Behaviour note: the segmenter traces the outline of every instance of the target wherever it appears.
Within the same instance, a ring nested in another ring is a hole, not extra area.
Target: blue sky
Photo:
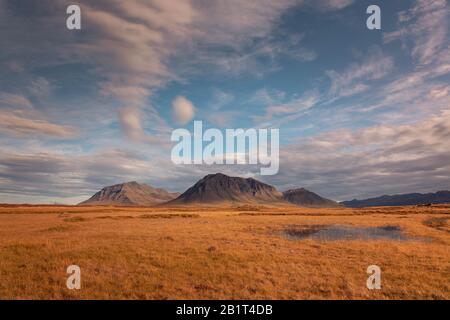
[[[78,203],[105,185],[135,180],[174,191],[183,191],[204,175],[214,172],[256,177],[283,190],[292,187],[305,187],[337,201],[395,193],[428,192],[450,188],[450,78],[449,4],[444,0],[391,1],[311,0],[250,1],[226,0],[79,1],[82,15],[82,30],[68,30],[65,25],[67,1],[0,1],[0,37],[2,44],[0,58],[0,202]],[[193,120],[202,120],[210,128],[280,128],[280,172],[273,176],[258,176],[259,170],[248,166],[176,166],[170,160],[172,130],[182,127],[192,130]],[[382,30],[368,30],[366,9],[371,3],[381,6]]]

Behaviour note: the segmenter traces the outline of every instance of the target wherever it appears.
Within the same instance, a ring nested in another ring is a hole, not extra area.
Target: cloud
[[[277,68],[277,55],[288,55],[307,62],[316,58],[315,52],[306,48],[298,41],[275,41],[271,34],[277,27],[280,17],[289,9],[303,3],[299,0],[262,0],[255,3],[243,0],[218,0],[214,1],[196,0],[179,1],[175,0],[126,1],[114,0],[81,1],[82,15],[82,31],[70,32],[60,25],[62,17],[59,12],[65,12],[67,1],[59,0],[52,1],[42,0],[39,6],[39,14],[23,15],[21,6],[5,6],[0,23],[0,35],[5,35],[5,61],[11,66],[20,66],[24,70],[39,69],[69,64],[86,67],[96,80],[93,85],[103,102],[115,105],[118,121],[127,137],[137,141],[145,141],[151,132],[145,127],[167,129],[168,125],[159,115],[157,109],[151,102],[154,93],[172,81],[181,81],[194,70],[200,72],[216,70],[221,74],[233,76],[249,73],[261,75]],[[49,81],[41,77],[28,89],[32,94],[44,96],[50,92]],[[131,119],[131,115],[139,112],[141,116]],[[34,26],[33,33],[28,32]]]
[[[394,61],[392,57],[384,55],[379,48],[373,47],[362,61],[352,63],[342,71],[329,70],[324,72],[330,81],[330,87],[326,90],[319,90],[318,86],[310,90],[305,91],[300,97],[296,96],[287,101],[285,95],[280,92],[269,93],[266,89],[259,90],[252,96],[251,101],[264,103],[267,105],[263,116],[256,115],[252,118],[257,122],[262,122],[271,121],[271,123],[264,123],[264,126],[281,126],[282,123],[293,121],[315,107],[322,105],[328,105],[340,99],[355,96],[363,93],[369,90],[370,86],[374,81],[382,79],[388,75],[393,69],[394,65]]]
[[[405,73],[407,60],[394,66],[395,51],[389,56],[377,48],[344,68],[324,66],[329,70],[325,77],[312,80],[312,88],[286,88],[286,92],[263,88],[265,84],[283,88],[285,79],[276,84],[277,75],[262,85],[260,80],[238,88],[233,84],[222,82],[225,77],[264,76],[269,72],[278,71],[284,60],[312,61],[321,55],[305,45],[304,39],[311,33],[296,34],[284,29],[283,15],[298,6],[315,15],[343,9],[355,2],[348,0],[298,1],[294,0],[262,0],[255,2],[244,0],[165,0],[131,1],[109,0],[81,1],[83,19],[81,32],[70,32],[64,28],[64,14],[67,3],[62,0],[43,0],[31,5],[34,14],[27,13],[28,6],[16,5],[14,1],[0,1],[0,36],[3,40],[1,68],[6,74],[3,82],[11,93],[0,93],[0,131],[9,137],[3,138],[0,171],[0,190],[11,194],[72,196],[89,194],[104,185],[141,178],[143,173],[157,180],[156,185],[175,186],[180,191],[198,178],[216,168],[198,166],[178,167],[172,165],[161,148],[171,129],[156,102],[164,99],[156,95],[172,81],[188,84],[191,75],[219,75],[225,91],[218,90],[212,99],[203,103],[209,110],[196,109],[186,98],[174,120],[182,122],[191,121],[196,114],[218,125],[245,125],[250,112],[260,112],[253,119],[258,126],[295,124],[289,133],[311,126],[315,128],[305,133],[331,129],[330,135],[321,135],[284,148],[280,176],[263,178],[283,188],[295,180],[325,195],[342,198],[357,195],[378,195],[379,190],[434,189],[448,181],[448,171],[444,164],[449,146],[436,138],[445,139],[448,126],[429,116],[449,106],[449,87],[442,75],[450,73],[450,47],[448,43],[448,22],[443,20],[443,1],[418,1],[399,16],[399,28],[385,35],[385,42],[400,40],[416,62],[413,72]],[[250,110],[242,108],[241,94],[263,85],[249,102],[262,107]],[[258,169],[232,166],[219,169],[231,174],[252,176]],[[54,142],[55,138],[72,139],[81,130],[89,132],[87,142],[74,143]],[[108,145],[139,149],[140,153],[96,149]],[[82,97],[76,97],[70,86],[83,82]],[[366,131],[338,130],[342,126],[352,127],[370,124]],[[117,135],[117,123],[130,141],[124,141]],[[28,149],[30,145],[47,146],[51,150]],[[321,70],[315,62],[304,69]],[[150,143],[147,148],[132,141]],[[95,151],[87,155],[82,152],[87,149]],[[423,129],[414,134],[415,125]],[[64,148],[77,151],[63,153]],[[10,137],[28,138],[20,141]],[[308,122],[297,121],[303,116]],[[425,170],[431,174],[428,180]]]
[[[189,122],[194,118],[195,114],[195,108],[191,101],[190,101],[186,98],[182,96],[177,96],[172,103],[172,115],[175,122],[179,124],[185,124]]]
[[[241,114],[242,111],[233,109],[234,106],[230,104],[236,100],[234,94],[215,88],[213,90],[212,97],[208,104],[208,108],[199,111],[199,117],[205,119],[215,125],[220,127],[231,126],[234,119]]]
[[[283,92],[279,90],[275,90],[266,88],[261,88],[263,89],[259,89],[253,93],[249,99],[248,103],[259,104],[265,106],[271,105],[279,103],[284,99],[286,95],[285,92]]]
[[[376,101],[371,104],[367,104],[359,110],[362,111],[372,111],[389,108],[393,112],[401,112],[405,119],[414,115],[415,119],[426,117],[448,107],[450,101],[450,97],[446,88],[446,83],[441,81],[440,77],[450,72],[450,68],[448,69],[442,68],[443,64],[436,62],[414,71],[401,74],[396,76],[391,80],[379,87],[373,97]]]
[[[254,116],[253,118],[257,123],[269,121],[276,117],[283,116],[294,116],[304,112],[312,108],[318,104],[321,98],[318,91],[314,90],[315,91],[309,91],[304,93],[301,97],[292,99],[291,101],[284,103],[278,103],[269,105],[265,110],[265,114],[262,116]],[[273,98],[264,96],[264,92],[261,98],[267,99],[268,103],[269,102],[273,101]],[[265,126],[270,124],[262,124]]]
[[[309,0],[305,3],[310,6],[319,10],[325,12],[340,10],[350,5],[355,1],[353,0]]]
[[[2,20],[0,33],[8,35],[4,55],[10,66],[14,63],[26,70],[51,67],[57,65],[83,65],[97,79],[95,84],[105,102],[108,97],[111,104],[120,103],[122,108],[117,108],[120,124],[126,125],[130,123],[119,118],[131,110],[139,109],[151,116],[156,115],[156,110],[149,106],[148,100],[157,89],[178,76],[167,66],[171,54],[176,53],[176,44],[182,39],[190,37],[190,24],[195,15],[195,11],[192,7],[191,1],[153,0],[148,2],[134,1],[100,0],[95,2],[81,1],[82,15],[82,31],[69,33],[61,22],[68,3],[62,0],[42,1],[39,6],[39,14],[21,15],[22,7],[8,5],[2,13],[8,18]],[[42,79],[29,89],[35,93],[44,92]],[[141,141],[146,138],[136,134],[128,135]],[[162,120],[158,117],[150,120],[161,124]],[[129,128],[123,128],[125,133],[130,132]],[[33,33],[28,32],[32,26]]]
[[[209,35],[204,39],[195,40],[199,44],[193,48],[189,55],[193,58],[188,60],[188,64],[198,64],[198,68],[204,69],[205,65],[213,67],[212,71],[219,74],[234,77],[248,74],[260,78],[268,74],[276,71],[280,69],[280,61],[285,58],[306,62],[314,61],[318,56],[315,51],[305,46],[302,40],[304,36],[300,34],[295,35],[285,38],[283,31],[278,26],[274,26],[273,30],[267,31],[267,34],[259,36],[253,35],[247,35],[242,39],[242,34],[234,36],[229,42],[217,43],[204,43],[209,40]],[[227,29],[223,32],[227,34]]]
[[[364,197],[379,196],[381,188],[383,193],[404,193],[427,190],[434,191],[441,189],[448,189],[448,177],[450,170],[450,110],[445,110],[439,115],[428,119],[405,125],[378,125],[358,130],[340,130],[327,132],[315,137],[303,138],[296,143],[283,147],[280,157],[280,174],[274,178],[273,182],[286,188],[299,184],[320,192],[335,199],[346,200],[356,197]],[[291,176],[296,176],[296,183],[289,180]]]
[[[14,150],[4,150],[0,155],[0,202],[39,203],[49,203],[60,202],[72,204],[85,200],[103,187],[106,186],[133,180],[164,188],[171,191],[183,191],[203,176],[209,173],[210,167],[190,166],[176,166],[159,152],[148,154],[146,150],[136,152],[122,147],[123,148],[104,149],[87,154],[72,154],[69,158],[66,153],[59,150],[52,150],[42,149],[39,153],[32,150],[18,152]],[[167,172],[172,172],[168,176]]]
[[[448,189],[448,178],[450,171],[450,110],[446,110],[437,116],[428,119],[405,125],[379,125],[357,130],[340,130],[330,131],[314,137],[303,138],[297,142],[281,147],[279,175],[261,178],[257,174],[258,168],[250,166],[176,166],[160,155],[150,156],[142,152],[138,153],[121,149],[111,149],[89,154],[74,154],[69,157],[63,152],[17,152],[6,150],[0,156],[0,198],[9,200],[8,195],[23,195],[20,201],[42,197],[69,198],[82,195],[86,198],[104,186],[131,180],[136,180],[167,188],[173,191],[183,191],[203,176],[212,172],[223,172],[230,175],[253,176],[275,185],[282,190],[292,187],[304,186],[325,196],[340,200],[346,200],[356,197],[360,198],[380,195],[380,189],[384,193],[394,193]]]
[[[447,43],[449,26],[449,9],[447,0],[416,0],[413,6],[408,10],[400,12],[399,17],[399,29],[395,31],[384,34],[384,41],[388,43],[395,40],[399,40],[404,43],[404,47],[408,47],[412,46],[411,55],[422,65],[428,64],[436,60],[436,55],[443,47]]]
[[[72,126],[56,124],[49,121],[43,116],[41,112],[37,111],[31,101],[23,95],[0,92],[0,132],[4,133],[13,137],[20,138],[30,138],[47,136],[53,139],[72,139],[79,136],[79,132]],[[36,96],[40,96],[40,94],[46,94],[45,90],[48,90],[48,83],[44,78],[39,78],[32,83],[30,92]],[[40,88],[42,90],[36,90]]]
[[[22,95],[17,94],[13,94],[4,92],[0,92],[0,108],[10,107],[19,108],[32,108],[33,106],[29,99]]]
[[[51,92],[51,86],[50,82],[46,79],[42,77],[38,77],[36,78],[31,80],[31,83],[29,88],[29,92],[32,96],[41,98],[49,96]]]
[[[141,124],[141,112],[138,108],[134,107],[129,107],[127,108],[123,108],[120,110],[119,117],[122,129],[126,136],[134,140],[138,141],[142,140],[145,136],[145,134]]]
[[[450,96],[450,85],[445,86],[445,85],[439,87],[433,88],[429,91],[429,95],[428,97],[433,100],[443,98]]]
[[[231,103],[234,99],[235,98],[233,94],[216,88],[216,89],[213,90],[213,97],[211,103],[210,109],[216,111],[220,110],[225,106]]]
[[[25,153],[5,153],[0,156],[0,189],[2,194],[19,194],[23,196],[37,196],[70,197],[88,195],[101,186],[142,178],[142,172],[149,172],[153,170],[152,164],[137,154],[121,150],[111,149],[88,155],[79,155],[68,157],[64,154],[55,152]]]
[[[23,110],[0,110],[0,131],[9,135],[16,137],[21,137],[26,138],[33,137],[36,135],[45,136],[49,136],[55,139],[72,139],[78,136],[78,132],[73,127],[55,124],[42,119],[36,119],[36,115],[32,113],[21,111]]]
[[[392,58],[384,55],[378,48],[374,47],[370,51],[368,56],[362,61],[358,63],[353,63],[342,72],[339,72],[332,70],[327,71],[326,73],[331,82],[331,86],[329,92],[332,96],[339,97],[348,97],[365,91],[370,87],[365,83],[367,82],[380,79],[386,76],[394,67],[394,62]]]
[[[214,1],[206,0],[193,1],[195,7],[201,14],[201,19],[197,19],[194,24],[196,28],[197,38],[199,41],[213,45],[232,47],[238,49],[247,44],[254,39],[263,38],[270,34],[274,25],[285,11],[301,3],[301,1],[295,0],[281,0],[277,1],[265,0],[254,2],[243,0],[218,0]]]
[[[6,62],[6,67],[7,65],[8,69],[16,73],[20,73],[24,71],[24,69],[23,65],[19,62],[13,60],[11,61]]]

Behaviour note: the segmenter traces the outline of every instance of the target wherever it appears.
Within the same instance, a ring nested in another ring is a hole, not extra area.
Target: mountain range
[[[382,206],[395,206],[418,205],[435,204],[450,203],[450,191],[439,191],[435,193],[420,194],[422,193],[416,193],[393,195],[386,195],[379,197],[360,200],[344,201],[340,203],[346,207],[357,208],[365,207]]]
[[[104,188],[95,194],[89,199],[79,204],[82,205],[128,205],[132,206],[173,205],[192,205],[247,204],[284,205],[293,205],[305,207],[336,207],[341,206],[336,202],[322,197],[314,193],[303,188],[289,190],[282,193],[272,186],[251,178],[231,177],[220,173],[205,176],[182,194],[171,193],[163,189],[158,189],[144,184],[140,184],[136,182],[130,182],[107,187]]]
[[[216,205],[229,204],[233,205],[246,204],[279,205],[293,205],[303,207],[314,207],[318,208],[333,207],[346,207],[355,208],[379,206],[396,206],[450,203],[450,191],[442,191],[424,194],[419,193],[388,195],[369,199],[345,201],[339,203],[322,197],[315,193],[303,188],[296,188],[282,192],[278,191],[275,187],[252,178],[231,177],[221,173],[207,175],[197,182],[183,193],[172,193],[160,188],[155,188],[145,184],[140,184],[134,181],[105,187],[80,205],[108,205],[131,206],[143,206],[166,205],[170,206],[183,205]]]

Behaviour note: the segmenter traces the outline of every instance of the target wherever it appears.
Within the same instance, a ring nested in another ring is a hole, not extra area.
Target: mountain
[[[118,205],[141,206],[149,206],[159,204],[173,199],[180,195],[177,193],[171,193],[163,189],[155,188],[145,184],[140,184],[134,181],[132,182],[124,183],[106,187],[95,194],[89,199],[79,204],[80,205]]]
[[[207,175],[200,180],[177,198],[167,203],[168,205],[191,204],[209,204],[232,203],[245,203],[264,204],[283,203],[282,194],[274,187],[251,178],[231,177],[220,173]]]
[[[341,202],[344,206],[354,208],[368,207],[377,206],[397,206],[414,205],[431,204],[450,203],[450,191],[439,191],[435,193],[429,193],[425,194],[417,193],[394,195],[385,195],[380,197],[361,200],[355,200]]]
[[[316,207],[320,208],[331,207],[340,207],[339,203],[335,202],[335,201],[324,198],[310,191],[303,188],[299,188],[297,189],[293,189],[283,192],[283,199],[286,201],[299,206],[306,207]]]

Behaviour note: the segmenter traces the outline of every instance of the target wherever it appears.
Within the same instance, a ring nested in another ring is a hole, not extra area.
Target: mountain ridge
[[[358,200],[353,198],[353,200],[340,202],[344,206],[352,208],[370,207],[377,206],[391,206],[418,205],[435,204],[450,203],[450,191],[445,190],[432,193],[413,193],[390,195],[385,195],[378,197],[371,198]]]
[[[294,189],[290,189],[283,192],[283,199],[288,202],[301,206],[306,207],[314,207],[318,208],[331,207],[340,207],[340,204],[332,200],[324,198],[315,193],[308,190],[304,188],[296,188]]]
[[[87,200],[77,205],[113,205],[124,206],[187,205],[191,204],[202,205],[229,204],[287,205],[293,205],[302,207],[323,208],[345,207],[354,208],[381,206],[421,205],[432,204],[450,203],[450,191],[445,190],[434,193],[415,193],[388,195],[366,199],[337,202],[323,197],[304,188],[295,188],[280,192],[275,187],[252,178],[233,177],[220,173],[206,175],[183,193],[172,193],[161,188],[157,188],[134,181],[112,185],[103,188]]]
[[[312,192],[302,188],[287,191],[283,193],[277,190],[275,187],[252,178],[233,177],[220,173],[207,175],[195,183],[177,198],[163,205],[209,204],[252,204],[275,205],[311,207],[339,207],[340,205],[332,200],[326,199]]]

